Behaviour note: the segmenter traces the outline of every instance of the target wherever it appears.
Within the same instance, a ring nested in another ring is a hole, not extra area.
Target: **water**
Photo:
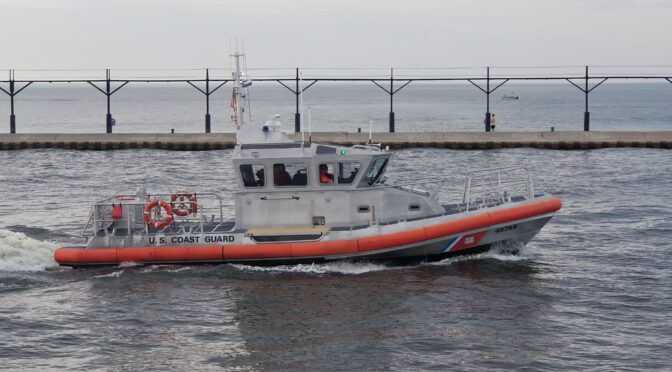
[[[139,184],[151,191],[183,186],[195,191],[213,190],[224,194],[232,188],[230,151],[178,152],[143,150],[88,152],[57,150],[0,151],[0,184],[4,193],[0,207],[0,354],[4,369],[19,370],[69,369],[158,370],[230,369],[235,370],[489,370],[493,369],[570,370],[586,369],[613,370],[669,369],[672,327],[672,215],[667,204],[672,198],[672,168],[669,149],[609,149],[569,152],[529,149],[474,151],[409,149],[397,152],[389,173],[447,176],[450,188],[459,197],[466,169],[515,164],[535,170],[536,184],[564,200],[563,208],[528,246],[515,256],[502,251],[404,268],[367,263],[339,263],[258,268],[242,265],[182,266],[126,266],[117,268],[74,270],[57,268],[50,255],[57,245],[76,244],[91,202],[115,193],[132,192]]]
[[[204,132],[205,97],[187,84],[165,86],[133,82],[112,95],[112,112],[117,124],[113,131],[120,133],[168,133],[173,129],[179,133]],[[17,133],[86,133],[105,132],[106,97],[87,84],[68,84],[46,84],[30,86],[16,97]],[[491,95],[491,112],[497,114],[497,131],[549,131],[551,127],[561,131],[583,130],[584,94],[568,83],[542,84],[508,83]],[[417,131],[482,131],[485,108],[485,95],[471,85],[453,84],[433,84],[414,82],[395,95],[396,130],[400,132]],[[611,130],[642,131],[657,130],[672,130],[672,84],[663,82],[629,83],[607,82],[590,93],[591,130]],[[389,95],[371,83],[339,83],[319,82],[306,91],[304,99],[304,125],[307,130],[308,105],[310,109],[312,131],[368,131],[370,120],[374,131],[383,132],[388,130]],[[287,130],[294,130],[295,96],[279,84],[257,83],[250,92],[252,100],[251,114],[254,122],[262,123],[279,113]],[[231,90],[226,85],[211,96],[212,132],[231,132],[229,101]],[[9,103],[6,94],[0,94],[0,131],[9,132]],[[504,94],[520,96],[518,101],[501,100]]]

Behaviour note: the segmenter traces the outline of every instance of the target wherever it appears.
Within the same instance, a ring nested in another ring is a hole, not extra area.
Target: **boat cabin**
[[[261,228],[269,226],[295,227],[338,226],[349,228],[374,223],[388,215],[397,218],[413,218],[422,213],[435,212],[435,203],[423,194],[406,192],[386,186],[381,182],[392,154],[374,146],[362,145],[346,147],[316,144],[286,143],[264,143],[260,144],[243,144],[237,147],[233,162],[240,190],[236,194],[236,225],[240,228]]]
[[[333,189],[348,189],[369,187],[378,181],[384,174],[391,154],[372,146],[357,146],[350,148],[322,145],[305,145],[290,143],[286,144],[272,144],[242,145],[239,157],[233,161],[241,190],[251,191],[284,192],[290,190],[302,191],[308,189],[319,191],[321,186]],[[367,172],[361,172],[362,168],[366,168]]]

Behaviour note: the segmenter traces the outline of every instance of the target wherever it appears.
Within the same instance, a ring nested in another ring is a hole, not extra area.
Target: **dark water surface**
[[[586,369],[613,370],[670,369],[672,350],[672,214],[670,210],[672,175],[669,150],[641,149],[610,149],[568,152],[528,149],[477,151],[410,149],[397,152],[389,174],[424,176],[437,173],[450,179],[449,188],[459,200],[467,169],[516,164],[533,169],[537,186],[562,198],[564,207],[518,257],[495,252],[431,264],[392,268],[370,263],[347,263],[259,268],[239,265],[126,267],[84,270],[57,269],[50,252],[59,245],[77,243],[91,203],[114,193],[131,192],[143,185],[151,192],[185,187],[198,192],[232,190],[230,151],[180,152],[141,150],[94,152],[31,150],[0,153],[0,185],[3,191],[0,214],[0,358],[5,369],[136,369],[343,370],[486,370],[495,369],[568,370]]]

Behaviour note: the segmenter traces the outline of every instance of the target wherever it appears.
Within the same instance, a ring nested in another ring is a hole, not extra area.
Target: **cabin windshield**
[[[388,158],[379,158],[374,160],[370,166],[363,179],[363,183],[364,182],[369,185],[372,185],[380,179],[384,173],[388,160]]]

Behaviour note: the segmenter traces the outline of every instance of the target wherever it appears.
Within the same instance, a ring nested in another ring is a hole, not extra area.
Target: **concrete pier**
[[[394,149],[420,147],[459,149],[492,149],[525,147],[566,150],[608,148],[619,147],[658,148],[672,149],[672,130],[658,132],[417,132],[373,133],[372,141]],[[218,150],[232,148],[235,144],[235,135],[231,133],[199,134],[111,134],[0,134],[0,150],[42,149],[111,150],[134,149],[154,149],[186,151]],[[346,145],[364,144],[368,141],[368,133],[317,132],[312,134],[312,142]],[[292,135],[293,139],[300,141],[301,133]],[[305,134],[306,142],[309,135]]]

